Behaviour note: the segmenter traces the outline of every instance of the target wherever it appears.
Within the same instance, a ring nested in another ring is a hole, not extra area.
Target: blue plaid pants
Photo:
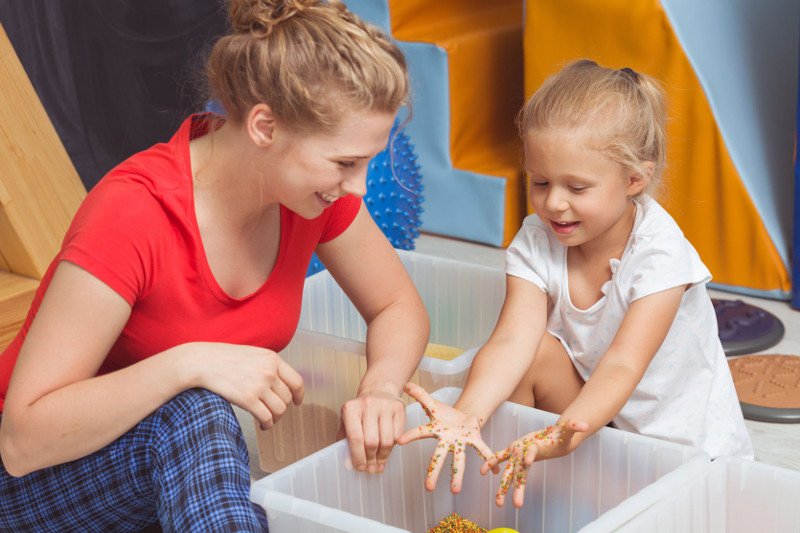
[[[10,476],[0,462],[0,531],[72,531],[91,532],[136,531],[159,521],[164,531],[239,531],[243,532],[268,531],[264,509],[249,501],[250,483],[247,448],[239,425],[230,405],[218,395],[202,389],[192,389],[177,396],[108,446],[84,458],[39,470],[19,478]]]

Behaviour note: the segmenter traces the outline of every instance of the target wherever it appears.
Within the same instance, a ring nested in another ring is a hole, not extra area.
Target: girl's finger
[[[459,493],[461,489],[465,467],[466,459],[466,451],[462,445],[455,445],[453,449],[453,459],[451,469],[451,491],[455,494]]]
[[[423,388],[416,384],[409,382],[404,387],[405,392],[419,402],[430,419],[434,419],[435,407],[438,403],[435,399],[430,396]]]
[[[513,478],[512,478],[514,470],[514,462],[512,461],[506,464],[501,480],[500,486],[496,496],[496,505],[501,508],[504,504],[506,495],[512,482]]]
[[[447,456],[447,447],[444,443],[440,441],[433,453],[428,469],[425,481],[425,487],[429,492],[434,490],[440,473]]]
[[[514,490],[512,500],[514,507],[521,508],[524,502],[524,495],[529,469],[521,463],[517,464],[516,471],[514,475]]]
[[[404,445],[419,439],[428,438],[437,438],[437,436],[429,425],[424,425],[408,430],[397,438],[397,444]]]
[[[271,387],[272,391],[280,398],[283,403],[287,405],[293,401],[293,397],[291,392],[286,384],[281,380],[275,380]]]
[[[529,468],[533,464],[538,453],[538,447],[535,442],[530,442],[524,449],[524,454],[522,462],[526,469]]]

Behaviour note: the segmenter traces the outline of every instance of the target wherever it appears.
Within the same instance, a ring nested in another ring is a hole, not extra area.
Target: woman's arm
[[[641,298],[632,303],[613,341],[577,397],[565,410],[558,421],[579,420],[589,423],[589,430],[575,435],[571,442],[569,451],[573,450],[586,438],[610,422],[621,410],[642,378],[650,363],[664,341],[677,313],[686,287],[679,286]]]
[[[253,413],[266,427],[285,410],[285,403],[302,400],[302,379],[273,352],[259,348],[213,343],[191,343],[169,349],[119,371],[93,378],[131,315],[131,308],[125,300],[101,281],[71,262],[60,262],[20,351],[6,397],[0,433],[0,454],[10,475],[20,476],[38,469],[83,457],[112,442],[170,399],[186,389],[200,386],[209,389]]]
[[[533,362],[536,352],[544,334],[547,320],[547,294],[533,283],[514,276],[506,275],[506,297],[497,323],[488,341],[476,355],[470,369],[466,385],[463,392],[455,405],[458,410],[478,416],[482,425],[499,405],[509,398]]]
[[[367,353],[368,369],[360,384],[356,400],[346,403],[342,410],[343,421],[349,442],[354,466],[371,471],[380,471],[396,439],[402,432],[405,420],[403,406],[399,399],[403,386],[413,374],[423,354],[429,336],[429,323],[427,313],[419,295],[393,248],[372,219],[363,203],[358,214],[347,230],[331,241],[317,246],[318,255],[367,323]]]

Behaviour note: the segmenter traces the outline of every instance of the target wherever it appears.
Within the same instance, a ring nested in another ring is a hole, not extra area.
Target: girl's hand
[[[588,431],[589,426],[586,422],[564,421],[539,431],[530,433],[514,441],[504,450],[498,452],[481,467],[481,473],[485,474],[491,468],[504,461],[509,460],[504,470],[500,486],[496,496],[496,505],[500,507],[504,505],[506,494],[513,483],[514,486],[513,505],[518,508],[523,506],[525,486],[529,470],[534,461],[559,457],[566,455],[572,451],[571,442],[575,433]]]
[[[290,401],[298,406],[302,401],[304,393],[303,378],[274,351],[251,346],[221,343],[199,342],[180,346],[187,355],[185,365],[194,376],[193,385],[212,391],[233,404],[251,413],[259,422],[261,429],[270,429],[285,412]]]
[[[384,472],[386,462],[398,436],[402,433],[405,422],[405,408],[397,394],[381,388],[359,390],[357,397],[346,402],[341,409],[341,422],[337,439],[347,437],[353,466],[358,470],[373,473],[380,473]]]
[[[404,386],[404,391],[418,401],[430,420],[428,424],[409,430],[398,438],[397,442],[402,445],[423,438],[436,438],[440,440],[435,450],[429,466],[424,486],[429,492],[434,490],[447,453],[453,453],[451,472],[451,492],[460,493],[466,459],[466,446],[471,446],[486,461],[495,456],[480,435],[481,420],[474,415],[462,412],[448,405],[433,399],[426,391],[416,384],[409,383]]]

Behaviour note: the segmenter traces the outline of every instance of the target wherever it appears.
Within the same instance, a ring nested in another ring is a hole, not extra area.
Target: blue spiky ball
[[[396,121],[390,136],[389,146],[370,161],[367,174],[367,193],[364,198],[367,208],[376,223],[396,249],[413,250],[415,246],[415,240],[419,235],[419,230],[423,209],[421,205],[424,199],[422,192],[423,187],[416,154],[408,136],[402,131],[398,131],[398,124]],[[323,270],[324,266],[314,253],[307,272],[308,276]]]

